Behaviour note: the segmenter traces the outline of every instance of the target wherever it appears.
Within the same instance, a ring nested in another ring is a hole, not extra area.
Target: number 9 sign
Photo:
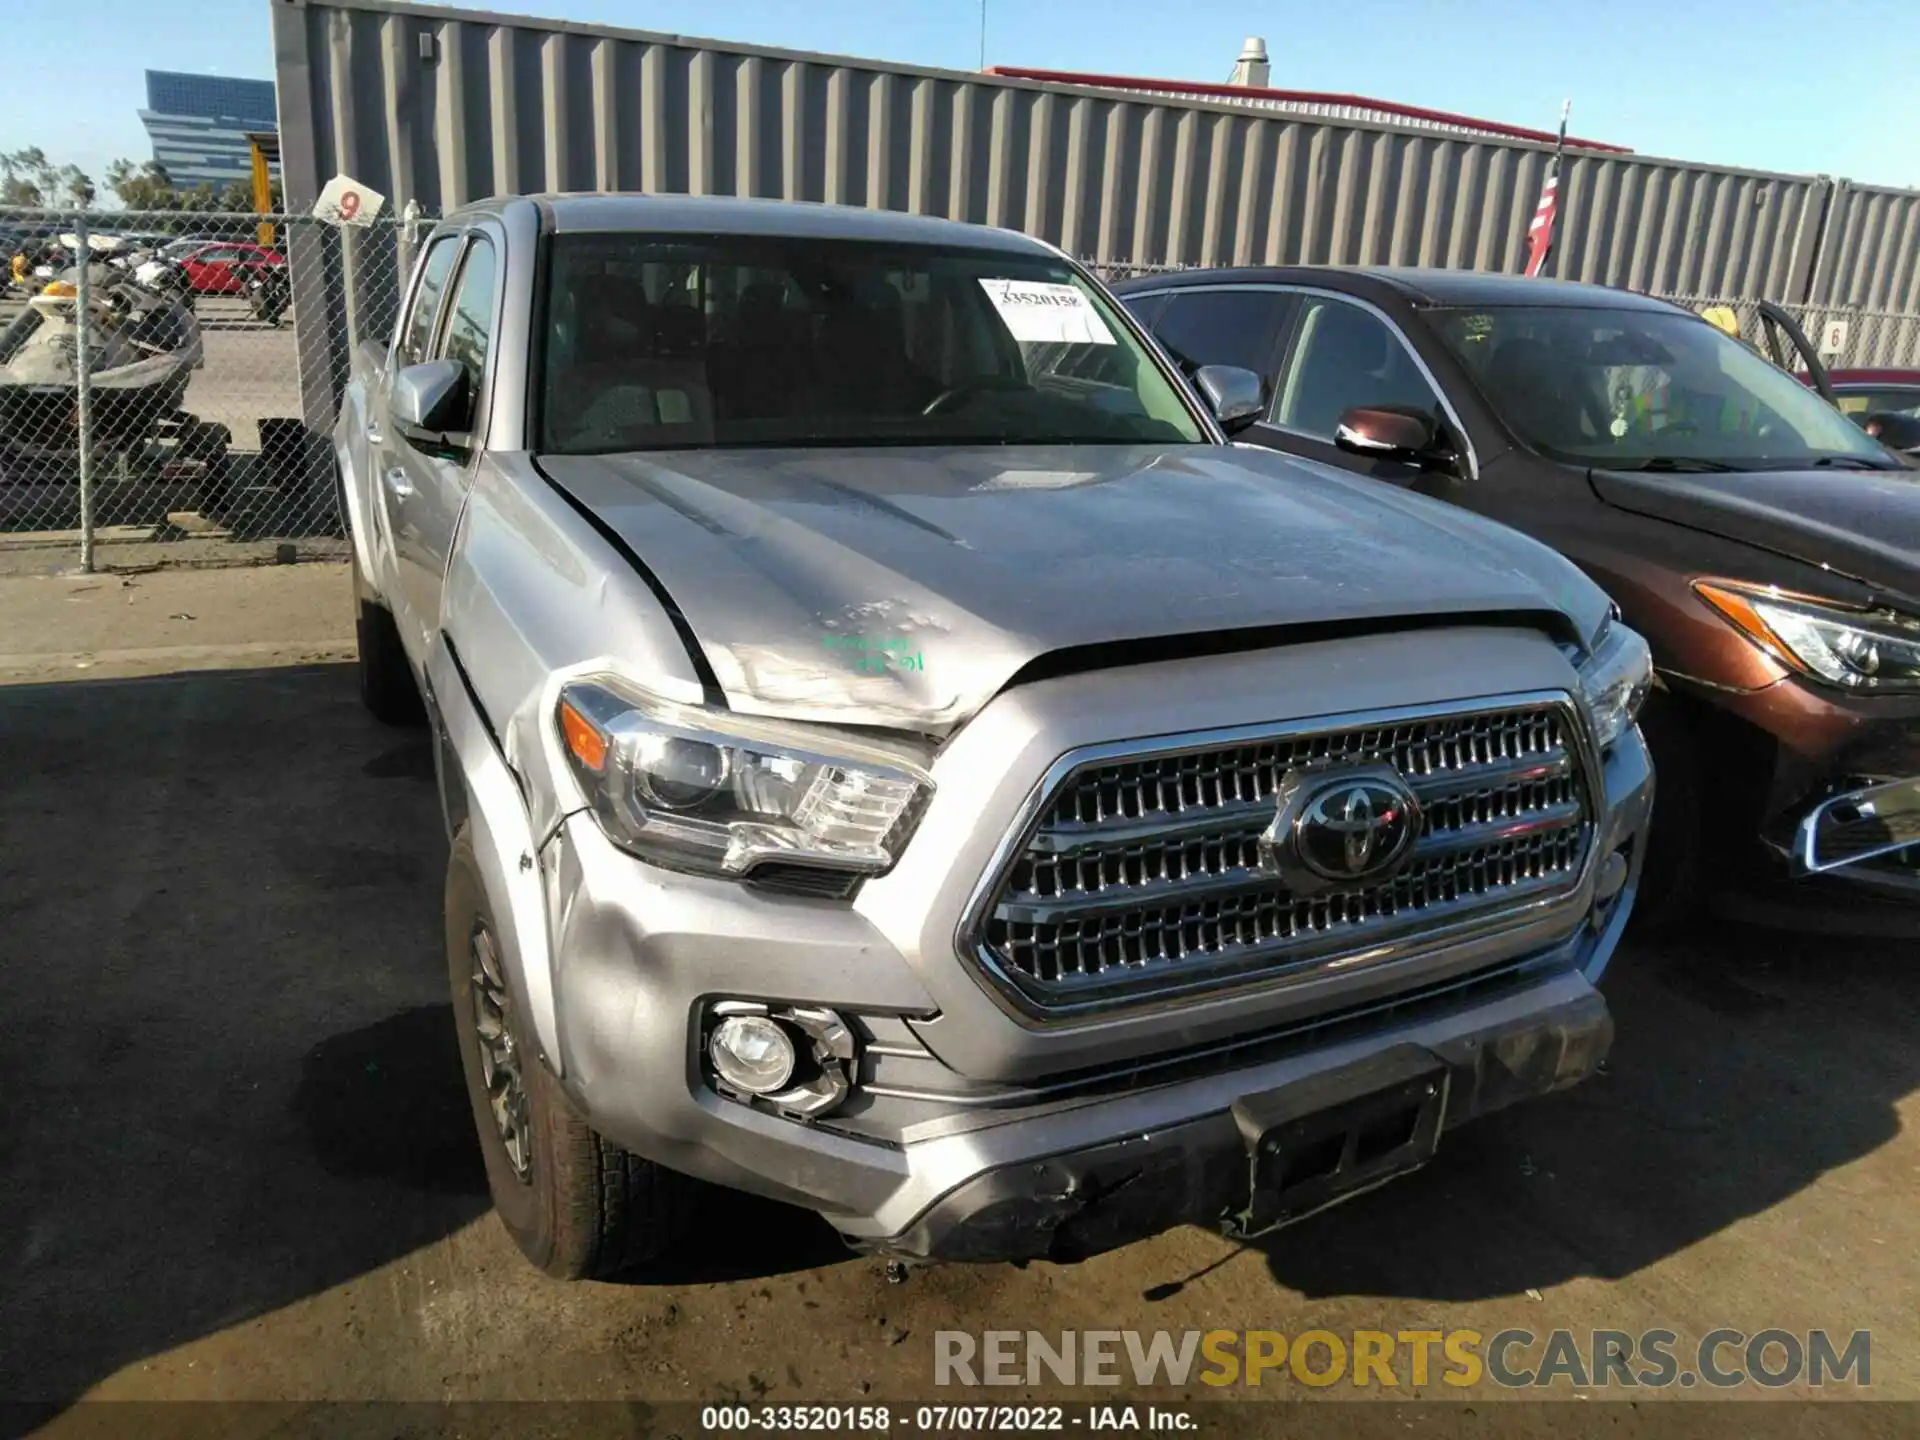
[[[344,175],[336,175],[323,189],[312,211],[316,218],[340,226],[371,224],[385,206],[385,197],[378,192]]]

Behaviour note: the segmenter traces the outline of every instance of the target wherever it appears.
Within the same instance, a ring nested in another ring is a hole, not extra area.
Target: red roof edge
[[[1020,67],[992,66],[985,74],[1043,82],[1175,94],[1195,94],[1226,99],[1258,99],[1308,104],[1337,105],[1368,109],[1391,115],[1460,127],[1494,135],[1552,145],[1558,137],[1553,133],[1356,95],[1286,90],[1211,83],[1060,71]],[[1618,154],[1632,153],[1628,147],[1569,136],[1566,140],[1567,147]]]

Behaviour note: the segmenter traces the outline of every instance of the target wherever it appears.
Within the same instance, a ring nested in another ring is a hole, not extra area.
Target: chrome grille
[[[1326,725],[1084,760],[1060,779],[978,913],[975,937],[983,958],[1023,999],[1041,1009],[1121,999],[1163,988],[1326,965],[1386,939],[1471,919],[1496,920],[1500,912],[1571,891],[1578,883],[1592,832],[1588,784],[1575,738],[1580,720],[1565,700],[1533,700],[1463,713],[1357,719]],[[1298,894],[1260,866],[1259,835],[1274,818],[1280,784],[1291,771],[1389,763],[1420,797],[1424,820],[1409,861],[1384,881]]]

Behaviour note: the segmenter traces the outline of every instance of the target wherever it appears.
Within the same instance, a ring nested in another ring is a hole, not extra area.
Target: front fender
[[[536,834],[550,836],[566,809],[560,754],[552,739],[553,677],[607,657],[642,678],[655,693],[687,703],[701,703],[703,691],[692,661],[660,600],[636,572],[540,475],[526,456],[489,454],[476,471],[443,589],[441,626],[463,662],[467,682],[524,794]]]
[[[437,638],[427,661],[442,789],[450,824],[467,823],[483,887],[497,929],[496,939],[513,1003],[528,1022],[539,1057],[557,1077],[563,1073],[554,1004],[554,972],[538,841],[520,789],[473,698],[455,655],[443,638]]]

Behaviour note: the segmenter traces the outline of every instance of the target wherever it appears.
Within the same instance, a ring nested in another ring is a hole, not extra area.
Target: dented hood
[[[682,613],[731,705],[742,711],[941,732],[967,718],[1038,656],[1091,645],[1242,630],[1477,612],[1532,614],[1587,638],[1603,623],[1608,601],[1575,567],[1536,542],[1456,508],[1275,452],[1235,446],[1063,447],[683,451],[539,459],[540,468],[640,557]]]

